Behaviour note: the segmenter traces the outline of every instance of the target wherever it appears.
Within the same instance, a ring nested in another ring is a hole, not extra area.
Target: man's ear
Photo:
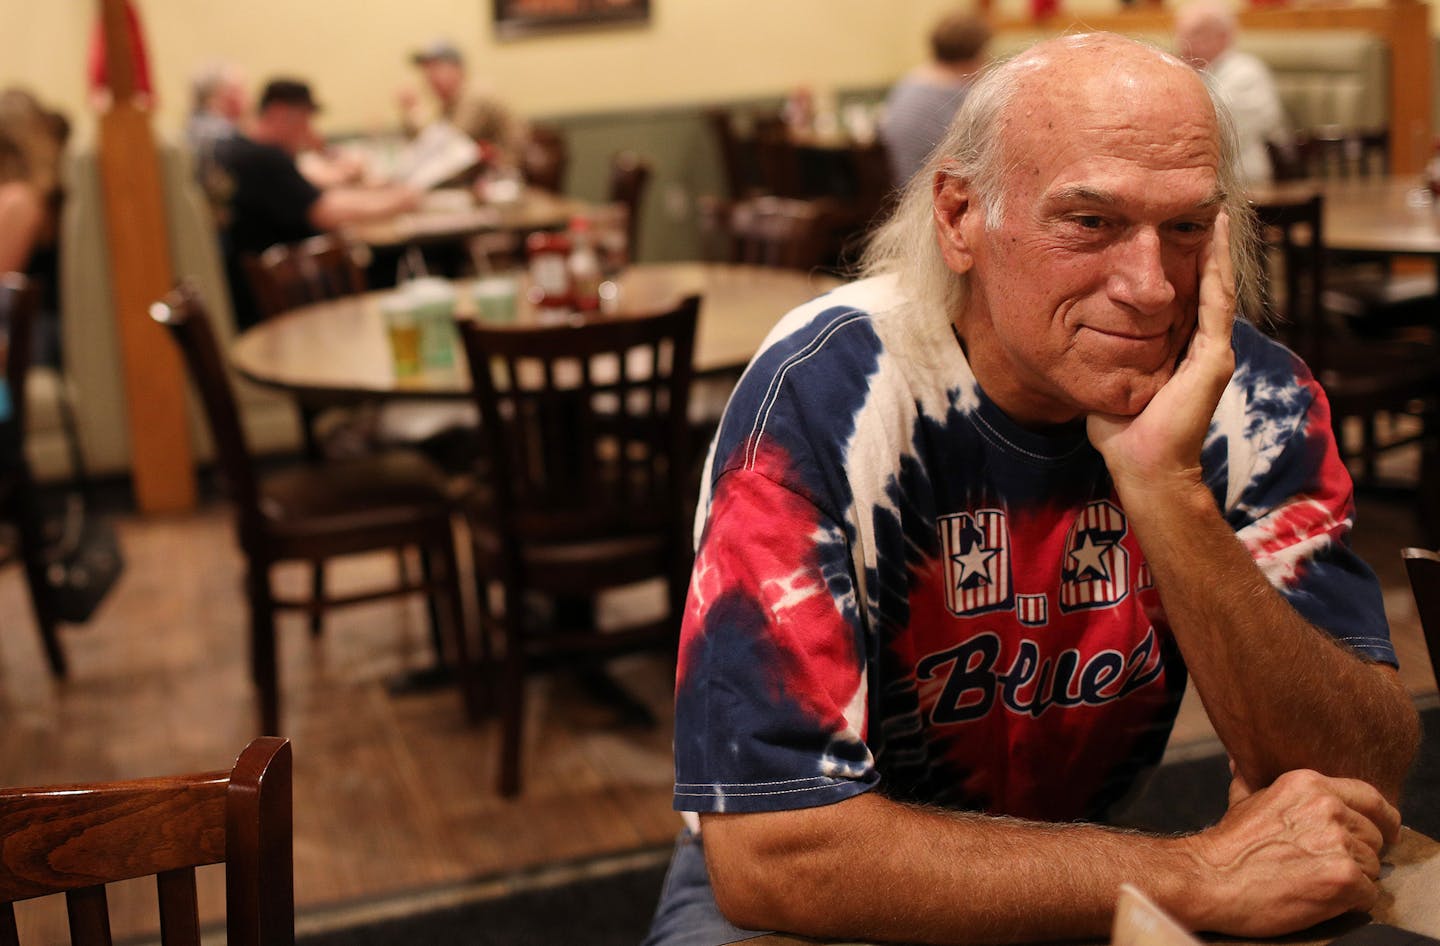
[[[957,273],[969,272],[974,263],[971,240],[975,232],[974,225],[981,211],[972,194],[968,181],[949,174],[939,173],[936,177],[933,192],[933,209],[937,237],[943,257],[948,267]]]

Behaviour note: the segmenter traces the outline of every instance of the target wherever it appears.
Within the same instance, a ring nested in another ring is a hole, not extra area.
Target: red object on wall
[[[129,46],[133,71],[133,83],[135,92],[144,97],[147,103],[153,107],[154,99],[149,66],[138,12],[131,0],[126,0],[124,5],[127,42]],[[90,39],[88,63],[88,76],[91,94],[112,89],[108,70],[103,25],[98,15]]]
[[[1033,19],[1040,20],[1050,17],[1058,11],[1058,0],[1031,0],[1031,14]]]

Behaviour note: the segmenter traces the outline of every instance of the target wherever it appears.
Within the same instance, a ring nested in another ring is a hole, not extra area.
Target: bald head
[[[1214,0],[1197,0],[1181,8],[1175,17],[1176,47],[1181,57],[1198,69],[1206,68],[1233,44],[1237,30],[1237,22],[1233,10]]]

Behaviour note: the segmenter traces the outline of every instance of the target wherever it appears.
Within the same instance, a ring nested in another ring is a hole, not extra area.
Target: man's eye
[[[1095,215],[1077,215],[1074,219],[1078,226],[1085,229],[1097,230],[1104,226],[1105,221],[1101,216]]]
[[[1173,228],[1177,233],[1184,235],[1189,235],[1202,234],[1209,231],[1210,223],[1199,221],[1180,221],[1175,224]]]

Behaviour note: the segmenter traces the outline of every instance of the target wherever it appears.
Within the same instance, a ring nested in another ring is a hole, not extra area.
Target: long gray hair
[[[948,268],[939,249],[933,214],[934,188],[937,174],[966,181],[985,213],[986,228],[998,229],[1004,217],[1004,202],[1011,163],[999,131],[1021,85],[1017,74],[1033,60],[1026,52],[988,67],[970,89],[957,116],[923,168],[907,184],[891,216],[873,235],[859,263],[862,275],[895,274],[911,303],[925,307],[938,307],[952,318],[964,309],[969,278]],[[1217,118],[1220,152],[1218,183],[1230,221],[1231,253],[1235,276],[1238,311],[1247,318],[1258,311],[1256,225],[1239,172],[1237,141],[1230,113],[1207,80],[1206,85]],[[1078,34],[1062,40],[1074,46],[1125,39],[1112,34]],[[1157,47],[1127,39],[1185,70],[1191,67]]]

